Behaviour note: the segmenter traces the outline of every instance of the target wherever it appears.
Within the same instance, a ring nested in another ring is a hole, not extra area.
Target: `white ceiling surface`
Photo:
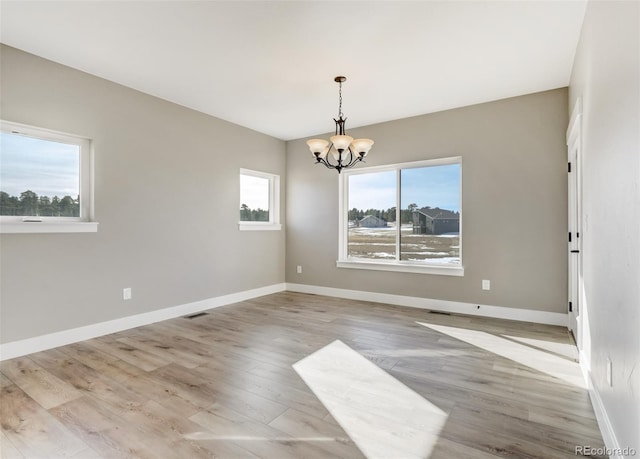
[[[343,111],[348,118],[347,131],[354,127],[567,86],[587,1],[400,1],[374,2],[290,1],[286,2],[206,1],[1,1],[0,42],[182,105],[285,140],[303,137],[334,130],[332,118],[337,116],[338,86],[332,79],[337,75],[348,76],[343,86]]]

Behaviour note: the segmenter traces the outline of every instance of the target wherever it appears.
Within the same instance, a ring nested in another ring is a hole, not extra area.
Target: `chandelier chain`
[[[343,82],[339,81],[339,118],[342,118],[343,114],[342,109],[342,83]]]

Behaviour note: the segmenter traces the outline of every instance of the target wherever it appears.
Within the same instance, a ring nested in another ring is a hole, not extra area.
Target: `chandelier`
[[[339,106],[338,119],[334,119],[336,126],[335,131],[335,135],[330,137],[330,142],[323,139],[311,139],[306,142],[310,149],[316,159],[316,164],[321,163],[330,169],[335,169],[339,174],[342,169],[349,168],[362,161],[367,154],[374,142],[369,139],[355,139],[345,134],[345,126],[346,118],[343,118],[342,107],[342,84],[347,78],[343,76],[336,76],[333,80],[339,84]],[[334,163],[330,162],[329,152],[334,159]]]

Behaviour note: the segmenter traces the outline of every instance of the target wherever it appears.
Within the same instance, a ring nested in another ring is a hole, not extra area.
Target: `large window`
[[[457,157],[344,171],[340,183],[341,223],[339,267],[419,272],[437,274],[463,275],[461,252],[461,158]]]
[[[92,198],[90,141],[84,138],[34,127],[2,121],[0,135],[0,221],[2,225],[2,232],[73,232],[96,231],[97,227],[95,223],[89,223],[92,217]]]
[[[240,169],[240,195],[239,226],[240,230],[277,230],[281,229],[279,218],[279,176],[271,174],[244,169]]]

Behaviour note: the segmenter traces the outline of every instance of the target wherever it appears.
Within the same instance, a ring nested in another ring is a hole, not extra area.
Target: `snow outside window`
[[[351,268],[418,272],[432,274],[463,275],[462,258],[462,217],[461,200],[462,166],[460,157],[456,157],[343,171],[340,183],[340,247],[338,267]]]

